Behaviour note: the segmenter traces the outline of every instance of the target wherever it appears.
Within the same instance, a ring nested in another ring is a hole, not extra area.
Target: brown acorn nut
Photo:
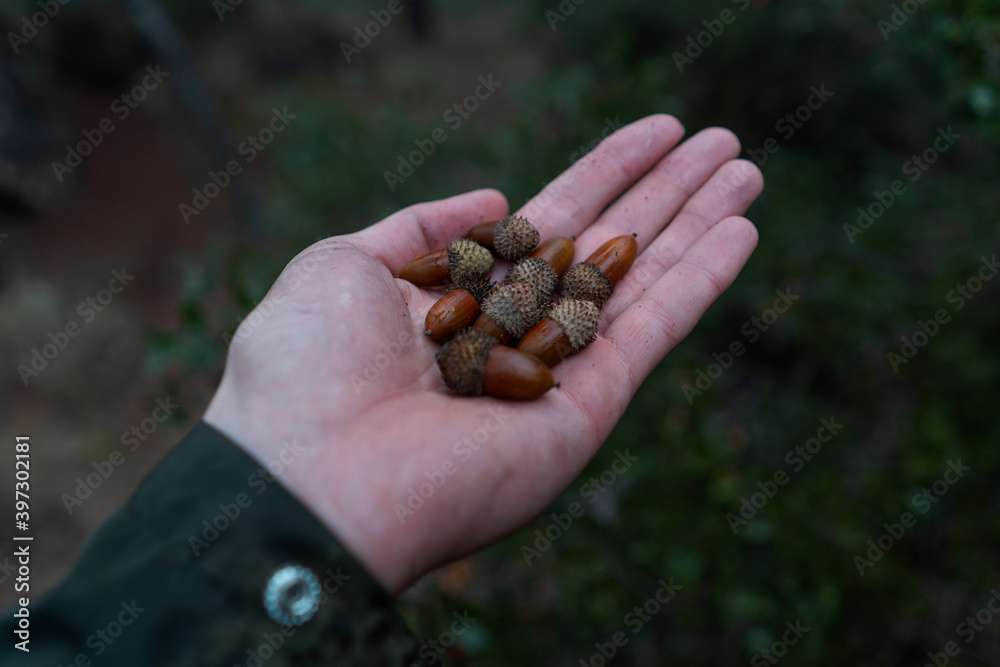
[[[517,345],[518,350],[537,357],[550,368],[570,354],[576,352],[590,344],[596,337],[599,310],[593,302],[564,298],[552,308],[549,314],[524,335]]]
[[[479,325],[480,320],[487,318],[513,338],[521,337],[545,314],[545,310],[539,306],[534,287],[526,281],[500,284],[482,304],[482,314],[474,326],[483,329]]]
[[[539,397],[556,384],[549,368],[534,357],[498,344],[495,339],[474,327],[460,332],[443,346],[436,358],[446,386],[457,394],[471,396],[486,394],[498,397],[525,400]]]
[[[435,287],[445,285],[449,279],[455,280],[463,275],[482,274],[489,272],[493,266],[493,258],[489,250],[468,239],[459,239],[449,243],[445,248],[432,251],[414,259],[404,266],[397,277],[408,281],[419,287]]]
[[[587,260],[572,267],[563,277],[563,293],[567,298],[592,301],[600,308],[610,298],[614,284],[624,275],[634,262],[637,250],[637,244],[633,235],[624,235],[611,239],[598,248]]]
[[[449,340],[460,330],[472,325],[481,313],[480,304],[493,289],[495,285],[486,274],[459,277],[453,287],[430,308],[425,319],[426,334],[440,341]]]
[[[501,344],[506,346],[511,344],[515,341],[515,337],[501,327],[491,319],[488,315],[481,313],[474,323],[472,327],[485,333]]]
[[[575,248],[573,239],[567,237],[555,237],[542,242],[528,257],[545,260],[558,276],[562,276],[571,264]]]
[[[527,257],[516,263],[508,272],[502,284],[518,282],[527,282],[533,287],[539,307],[546,311],[551,305],[551,296],[559,281],[559,276],[546,261],[538,258]]]
[[[567,237],[555,237],[540,245],[530,256],[519,261],[509,270],[503,282],[508,283],[522,281],[530,283],[535,289],[539,307],[546,311],[551,307],[551,296],[557,285],[560,277],[570,265],[574,250],[573,240]]]
[[[508,216],[498,221],[481,223],[475,226],[467,233],[467,237],[485,247],[496,251],[498,255],[507,260],[514,261],[524,258],[536,248],[540,239],[540,233],[526,218],[515,216]]]

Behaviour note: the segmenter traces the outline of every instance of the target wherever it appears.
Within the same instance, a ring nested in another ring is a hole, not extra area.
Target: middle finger
[[[725,162],[739,155],[741,143],[732,132],[726,129],[713,127],[701,131],[670,152],[648,173],[624,194],[578,237],[574,261],[583,261],[602,244],[612,237],[635,233],[640,254],[673,218],[680,209]]]

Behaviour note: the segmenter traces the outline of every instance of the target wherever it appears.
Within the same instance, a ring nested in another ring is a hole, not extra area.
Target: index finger
[[[685,129],[675,117],[658,113],[636,121],[616,131],[546,186],[540,192],[517,211],[517,215],[525,217],[539,229],[543,239],[558,236],[575,236],[588,227],[604,209],[663,158],[683,137]]]
[[[440,200],[420,203],[406,208],[369,227],[349,235],[334,238],[348,242],[360,248],[387,266],[393,274],[398,273],[407,262],[432,250],[445,247],[449,242],[462,236],[472,226],[480,222],[502,218],[508,213],[507,201],[501,192],[491,189],[480,189]]]

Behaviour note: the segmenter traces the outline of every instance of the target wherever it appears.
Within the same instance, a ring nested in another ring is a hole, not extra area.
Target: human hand
[[[449,395],[434,360],[440,346],[423,335],[425,314],[441,294],[393,278],[409,260],[461,236],[474,224],[508,215],[507,200],[496,190],[479,190],[448,199],[411,206],[360,232],[326,239],[307,248],[289,263],[258,309],[259,327],[230,347],[224,378],[204,417],[264,464],[277,459],[284,442],[295,441],[304,451],[278,475],[283,485],[320,519],[393,596],[433,568],[498,541],[538,515],[573,482],[611,432],[643,380],[691,330],[710,304],[731,284],[757,244],[757,231],[742,215],[764,187],[761,174],[753,164],[737,159],[741,145],[732,133],[718,128],[706,129],[677,146],[685,131],[676,118],[649,116],[614,133],[519,210],[541,231],[542,239],[575,235],[577,263],[611,237],[636,232],[639,255],[602,310],[597,341],[552,369],[561,386],[530,402]],[[415,511],[406,504],[409,494],[430,482],[434,490]]]

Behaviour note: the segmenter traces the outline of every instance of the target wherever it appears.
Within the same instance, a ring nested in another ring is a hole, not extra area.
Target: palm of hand
[[[640,256],[604,308],[596,342],[553,369],[562,386],[529,403],[448,395],[434,361],[439,345],[422,335],[425,313],[440,295],[391,277],[410,259],[462,235],[474,223],[506,216],[507,204],[500,192],[484,190],[408,208],[365,230],[312,245],[290,263],[269,294],[274,311],[245,341],[231,348],[224,380],[205,418],[264,462],[274,458],[284,442],[295,440],[305,452],[281,473],[282,482],[329,527],[390,592],[396,593],[431,568],[495,542],[536,516],[572,482],[610,433],[642,381],[737,275],[756,243],[756,229],[740,216],[763,188],[759,170],[737,159],[739,144],[730,132],[708,129],[674,149],[684,130],[669,116],[652,116],[621,129],[520,210],[540,228],[543,237],[576,235],[576,262],[614,235],[637,232]]]

